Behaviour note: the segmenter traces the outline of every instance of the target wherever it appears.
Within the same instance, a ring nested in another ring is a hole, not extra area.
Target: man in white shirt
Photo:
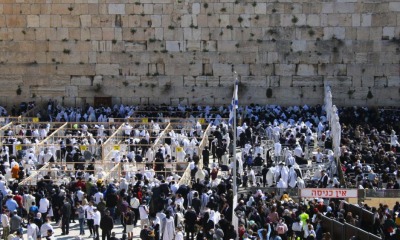
[[[138,219],[139,219],[139,209],[140,203],[139,199],[138,199],[136,194],[134,194],[130,201],[130,205],[132,208],[134,212],[135,216],[134,223],[134,227],[136,227]]]
[[[94,194],[94,202],[96,206],[101,200],[101,198],[102,200],[104,196],[102,192],[101,194],[100,188],[97,193]]]
[[[76,193],[77,198],[80,203],[82,203],[83,197],[84,197],[84,193],[79,186],[78,189]]]
[[[27,228],[27,236],[28,238],[32,238],[33,240],[37,240],[37,239],[40,235],[40,230],[38,226],[34,223],[32,218],[29,218]]]
[[[47,239],[45,238],[47,237],[50,230],[53,232],[54,230],[51,224],[50,225],[50,220],[51,219],[47,218],[45,219],[45,223],[43,223],[40,229],[41,236],[43,239]]]
[[[88,203],[90,204],[86,206],[87,218],[87,222],[90,233],[90,236],[88,237],[92,237],[94,234],[94,208],[93,203],[92,201]]]
[[[10,224],[9,211],[6,209],[4,209],[2,214],[1,215],[1,221],[3,229],[3,236],[2,234],[3,239],[7,239],[10,232]]]
[[[149,212],[146,200],[143,200],[143,205],[142,203],[139,207],[139,211],[141,223],[141,229],[143,229],[145,225],[149,225],[148,214]]]
[[[47,216],[48,211],[50,207],[50,203],[48,199],[47,199],[45,195],[43,195],[39,202],[39,211],[42,215],[42,219],[45,220]]]
[[[96,207],[93,207],[94,212],[93,216],[94,228],[94,239],[99,239],[99,228],[101,219],[101,215],[99,211],[98,211]]]

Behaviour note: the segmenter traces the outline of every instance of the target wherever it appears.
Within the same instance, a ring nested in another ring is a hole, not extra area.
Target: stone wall
[[[241,77],[239,96],[241,103],[300,104],[323,104],[323,84],[332,85],[334,103],[341,105],[396,105],[400,97],[399,57],[400,49],[400,2],[392,0],[259,0],[252,1],[226,0],[187,1],[183,0],[53,0],[0,0],[0,97],[0,103],[9,105],[14,102],[33,98],[37,101],[44,101],[51,97],[70,105],[93,103],[95,97],[112,97],[114,103],[136,104],[141,103],[229,104],[232,94],[234,69]],[[267,88],[272,88],[272,96],[266,97]],[[19,87],[22,95],[16,94]]]

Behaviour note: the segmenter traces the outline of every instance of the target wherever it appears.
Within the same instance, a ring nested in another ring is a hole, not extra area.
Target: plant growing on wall
[[[353,98],[352,97],[355,91],[354,89],[352,90],[353,89],[349,89],[347,93],[349,96],[349,98]]]
[[[22,93],[21,85],[20,87],[19,85],[16,91],[16,94],[19,95],[23,94]]]
[[[247,88],[246,84],[242,83],[244,82],[239,81],[238,84],[238,94],[240,95],[244,94],[247,90]]]
[[[94,91],[96,92],[100,92],[102,89],[102,85],[98,83],[98,84],[95,85]]]
[[[166,93],[170,91],[172,86],[170,85],[172,84],[168,83],[164,85],[163,92]]]
[[[293,24],[296,24],[298,22],[298,18],[295,16],[293,16],[291,20]]]
[[[271,87],[267,88],[266,94],[267,98],[271,98],[273,94],[273,91]]]
[[[373,97],[373,95],[371,91],[371,87],[369,87],[369,92],[368,90],[367,97],[368,99],[372,99]]]

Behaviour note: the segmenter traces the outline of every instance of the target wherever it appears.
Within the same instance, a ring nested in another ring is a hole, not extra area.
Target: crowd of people
[[[78,166],[67,182],[60,185],[56,182],[57,176],[50,173],[42,176],[35,186],[20,186],[17,181],[7,182],[10,178],[22,180],[42,164],[66,159],[70,162],[86,162],[78,146],[85,140],[100,145],[116,128],[106,129],[85,124],[77,125],[69,134],[71,142],[59,142],[60,156],[52,148],[38,156],[27,148],[20,156],[9,139],[33,140],[31,133],[13,132],[6,137],[2,150],[2,155],[0,183],[2,213],[3,239],[21,239],[24,232],[28,239],[54,239],[54,223],[61,228],[63,234],[68,235],[70,222],[78,221],[81,236],[89,235],[97,239],[116,239],[114,226],[120,223],[123,227],[123,239],[134,239],[133,231],[137,227],[141,228],[140,235],[141,239],[253,239],[331,239],[330,234],[322,229],[320,214],[357,225],[357,217],[351,218],[340,207],[340,201],[319,199],[305,200],[292,199],[287,193],[281,194],[259,190],[239,197],[238,204],[234,210],[233,182],[232,171],[236,163],[238,177],[236,181],[240,188],[270,186],[281,188],[328,187],[344,187],[338,179],[336,162],[331,151],[332,145],[329,127],[323,106],[284,107],[252,105],[238,108],[238,126],[234,131],[225,120],[230,115],[227,107],[171,106],[129,106],[69,108],[50,100],[47,110],[42,112],[40,121],[107,122],[109,118],[146,117],[155,124],[166,118],[183,117],[189,119],[203,118],[212,125],[208,140],[209,145],[200,151],[197,147],[205,130],[194,121],[191,128],[169,133],[168,137],[155,149],[147,148],[158,135],[161,128],[142,129],[125,126],[123,136],[128,142],[132,139],[146,139],[146,143],[135,145],[124,154],[118,150],[111,155],[112,162],[146,163],[143,168],[135,171],[125,172],[122,179],[104,180],[95,170],[96,159]],[[369,188],[398,188],[397,175],[397,152],[399,145],[396,134],[397,124],[381,124],[396,120],[397,115],[384,110],[375,111],[364,108],[339,108],[342,125],[341,162],[347,186]],[[369,210],[377,212],[380,221],[376,233],[382,233],[389,239],[395,239],[398,208],[391,210],[384,206]],[[190,183],[181,183],[182,175],[170,167],[180,162],[189,162]],[[301,166],[316,166],[308,180],[301,170]],[[237,146],[241,153],[236,153],[233,142],[233,131],[237,133]],[[100,156],[99,149],[93,148],[91,156]],[[235,218],[238,218],[239,232],[235,231]],[[274,143],[266,150],[265,140]],[[232,162],[233,154],[237,154],[237,163]],[[46,131],[42,137],[48,136],[50,130]],[[183,147],[177,152],[179,146]]]

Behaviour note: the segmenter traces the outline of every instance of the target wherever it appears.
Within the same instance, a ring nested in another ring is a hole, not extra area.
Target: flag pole
[[[237,133],[236,126],[237,122],[236,113],[236,107],[234,104],[232,111],[233,109],[233,164],[233,201],[232,212],[233,210],[232,219],[234,228],[237,234],[238,234],[238,219],[235,213],[235,209],[237,205],[237,164],[236,153]],[[238,98],[238,75],[236,71],[234,73],[234,96],[233,94],[234,101],[235,101],[239,100],[234,98]]]

